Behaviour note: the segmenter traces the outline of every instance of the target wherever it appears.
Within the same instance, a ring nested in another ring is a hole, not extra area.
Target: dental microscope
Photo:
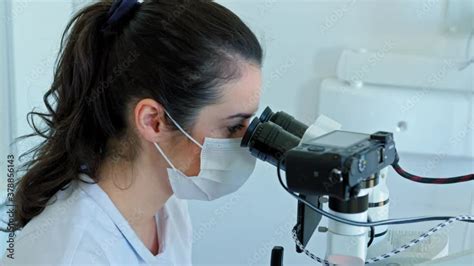
[[[416,176],[408,173],[398,165],[399,158],[392,133],[381,131],[369,134],[335,130],[319,136],[314,136],[306,125],[285,112],[274,113],[268,106],[260,117],[251,122],[242,140],[241,147],[247,147],[253,156],[276,167],[280,183],[284,189],[298,200],[296,225],[292,230],[297,252],[306,254],[316,261],[328,265],[360,265],[367,264],[367,248],[378,239],[382,239],[387,232],[388,226],[398,222],[388,220],[389,196],[386,180],[388,167],[393,167],[397,173],[406,178],[416,182],[439,184],[463,182],[474,180],[474,174],[449,178],[429,178]],[[325,258],[320,258],[309,252],[305,248],[324,215],[329,218],[326,230],[327,235],[326,244],[327,248]],[[283,247],[275,247],[272,252],[271,266],[282,265]],[[460,221],[472,222],[472,216],[460,217],[436,217],[432,220],[451,220],[456,218]],[[382,260],[404,250],[400,249],[370,261]],[[283,182],[281,170],[286,173],[286,186]],[[323,210],[323,204],[327,205],[328,212]]]

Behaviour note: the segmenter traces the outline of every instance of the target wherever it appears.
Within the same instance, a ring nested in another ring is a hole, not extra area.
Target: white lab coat
[[[129,223],[121,214],[105,192],[96,184],[90,184],[74,181],[68,188],[56,194],[56,200],[46,207],[42,213],[30,221],[17,235],[14,242],[14,248],[13,259],[4,256],[0,265],[125,265],[191,265],[192,231],[187,202],[172,196],[155,216],[157,220],[160,250],[158,255],[154,256],[141,241],[135,233]],[[84,174],[80,174],[81,179],[92,183],[92,178]]]

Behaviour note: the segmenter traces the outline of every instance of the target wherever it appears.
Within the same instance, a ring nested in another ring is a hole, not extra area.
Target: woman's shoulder
[[[95,218],[92,214],[96,214],[97,210],[97,206],[82,190],[78,189],[77,182],[73,182],[64,189],[57,192],[50,200],[47,205],[41,213],[33,218],[18,234],[16,241],[21,243],[25,239],[29,240],[42,239],[51,237],[55,234],[67,234],[67,232],[63,232],[67,227],[71,232],[76,231],[85,231],[89,222]]]
[[[0,264],[2,265],[83,265],[108,264],[109,259],[101,244],[91,232],[84,227],[79,227],[75,226],[68,228],[63,228],[59,225],[54,229],[52,229],[47,232],[40,232],[40,234],[30,234],[22,237],[20,241],[14,243],[13,252],[9,256],[5,256]],[[93,226],[90,224],[84,224],[87,226]]]
[[[0,265],[14,265],[19,264],[26,265],[30,264],[35,265],[43,263],[48,265],[57,264],[72,264],[76,260],[80,260],[80,263],[93,263],[93,261],[100,263],[100,261],[106,259],[98,237],[105,234],[103,229],[110,228],[109,225],[104,224],[108,219],[102,219],[98,206],[73,182],[66,188],[58,192],[50,201],[47,206],[39,215],[35,217],[20,231],[16,233],[17,235],[14,239],[12,253],[12,257],[5,257]]]

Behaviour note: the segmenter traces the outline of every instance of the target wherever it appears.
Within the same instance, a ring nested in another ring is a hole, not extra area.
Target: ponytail
[[[91,116],[90,101],[101,73],[104,73],[104,56],[107,52],[100,30],[110,6],[107,2],[101,2],[85,8],[75,15],[68,24],[61,40],[60,57],[55,71],[52,85],[43,98],[47,111],[43,113],[32,111],[27,116],[30,125],[35,133],[18,138],[21,139],[33,136],[39,136],[44,139],[41,144],[21,156],[32,155],[32,159],[21,167],[27,171],[17,185],[14,201],[16,206],[15,211],[16,230],[21,228],[42,211],[55,193],[76,178],[78,170],[83,164],[94,169],[100,164],[102,146],[108,136],[114,129],[104,129],[99,126],[95,118]],[[47,129],[40,129],[35,122],[35,118],[40,118],[46,125]]]

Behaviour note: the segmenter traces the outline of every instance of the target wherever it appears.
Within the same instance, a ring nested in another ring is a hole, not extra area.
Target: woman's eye
[[[228,127],[228,129],[229,133],[233,134],[243,129],[245,126],[241,124],[238,125],[230,127]]]

